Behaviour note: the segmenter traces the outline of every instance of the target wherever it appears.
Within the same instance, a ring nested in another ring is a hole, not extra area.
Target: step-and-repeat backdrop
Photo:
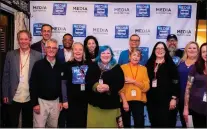
[[[145,59],[150,56],[152,49],[154,45],[157,41],[166,41],[167,34],[177,34],[179,42],[178,45],[179,48],[184,48],[187,43],[195,40],[196,16],[197,7],[196,3],[120,3],[98,2],[76,2],[54,1],[31,1],[30,4],[31,19],[30,23],[30,27],[33,37],[33,43],[39,41],[41,38],[41,33],[40,33],[42,24],[47,23],[53,26],[53,37],[59,41],[59,45],[62,45],[62,38],[65,33],[71,33],[74,37],[74,41],[83,42],[86,36],[91,35],[95,36],[98,40],[100,45],[111,45],[117,60],[121,51],[127,49],[129,46],[129,39],[130,35],[137,33],[141,38],[141,48]],[[150,125],[146,114],[146,125]]]

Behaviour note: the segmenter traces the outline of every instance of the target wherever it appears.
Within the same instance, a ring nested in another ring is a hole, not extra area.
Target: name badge
[[[203,102],[207,102],[207,99],[206,101],[207,97],[207,93],[205,91],[203,98]]]
[[[157,87],[157,79],[154,79],[152,82],[152,87],[155,88]]]
[[[99,79],[99,84],[103,84],[103,79]]]
[[[24,80],[24,75],[20,75],[20,80],[19,78],[20,83],[24,83],[25,79]]]
[[[131,96],[136,96],[136,90],[131,90]]]
[[[81,84],[81,91],[85,91],[85,84]]]

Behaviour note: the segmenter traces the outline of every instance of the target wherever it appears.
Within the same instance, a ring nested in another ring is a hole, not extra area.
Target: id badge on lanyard
[[[81,84],[81,91],[85,91],[85,84]]]
[[[207,102],[207,99],[206,101],[207,97],[207,93],[205,91],[203,97],[203,102]]]

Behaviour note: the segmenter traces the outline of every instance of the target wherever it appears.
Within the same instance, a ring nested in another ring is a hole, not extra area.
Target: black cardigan
[[[103,83],[109,85],[109,87],[110,93],[100,93],[96,91],[93,90],[93,86],[98,83],[101,73],[101,71],[97,63],[92,63],[89,67],[89,68],[86,75],[86,86],[88,93],[88,98],[89,104],[94,105],[92,106],[98,107],[102,109],[113,109],[120,108],[120,100],[119,91],[123,88],[125,80],[124,79],[124,74],[121,68],[118,64],[111,69],[112,70],[107,71],[102,74]]]
[[[54,67],[52,68],[51,64],[48,62],[46,58],[43,59],[38,61],[34,64],[31,74],[30,83],[30,89],[31,99],[33,106],[39,105],[38,100],[38,98],[41,98],[47,100],[54,100],[58,98],[59,97],[61,103],[62,101],[61,82],[61,70],[62,72],[61,64],[56,58],[56,61]]]

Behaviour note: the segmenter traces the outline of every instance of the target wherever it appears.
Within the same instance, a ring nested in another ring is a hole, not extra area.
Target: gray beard
[[[169,48],[168,48],[170,56],[172,57],[175,56],[176,48],[172,47],[171,47]]]

